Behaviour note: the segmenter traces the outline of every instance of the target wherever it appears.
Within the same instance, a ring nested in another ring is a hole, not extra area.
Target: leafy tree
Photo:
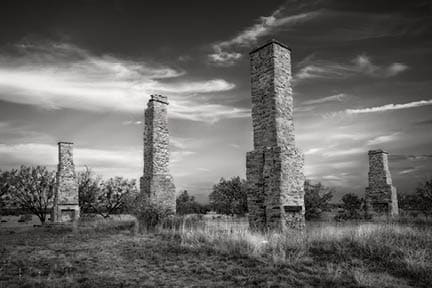
[[[79,197],[79,204],[80,208],[83,213],[90,213],[95,212],[94,204],[98,201],[96,198],[100,191],[101,187],[100,188],[101,182],[101,177],[95,175],[86,165],[85,171],[79,172],[77,176]]]
[[[190,214],[203,214],[207,212],[207,207],[204,205],[202,205],[196,201],[194,196],[189,195],[187,191],[185,189],[184,191],[180,193],[176,200],[176,208],[177,214],[183,215]]]
[[[341,220],[360,219],[361,217],[361,211],[363,204],[363,200],[361,199],[356,195],[352,193],[346,193],[342,198],[342,211],[338,211],[340,212],[335,216],[336,220]]]
[[[310,180],[306,180],[304,188],[305,188],[305,217],[307,220],[316,219],[320,217],[323,211],[330,211],[328,202],[332,199],[334,190],[330,188],[326,187],[320,183],[316,184],[315,185],[311,184]]]
[[[213,190],[209,197],[211,207],[218,213],[235,215],[234,214],[240,215],[244,215],[247,211],[247,188],[246,181],[241,179],[239,177],[235,177],[227,181],[221,177],[219,184],[214,185]]]
[[[46,215],[48,208],[52,207],[55,185],[55,175],[52,171],[48,171],[46,167],[41,166],[33,167],[22,166],[18,169],[15,169],[10,172],[8,176],[8,190],[12,199],[12,201],[18,205],[18,207],[35,215],[39,218],[42,224],[44,224],[46,220]]]
[[[95,197],[88,197],[94,201],[88,205],[93,209],[93,211],[107,219],[113,212],[119,212],[125,207],[128,194],[136,194],[136,185],[135,180],[131,180],[125,179],[121,177],[115,177],[101,182],[98,190],[97,188]]]
[[[87,166],[86,169],[78,174],[79,205],[84,213],[97,213],[107,219],[113,213],[125,212],[130,207],[137,197],[136,180],[130,180],[120,177],[116,177],[104,180],[99,176],[95,175]]]
[[[431,179],[427,180],[423,183],[419,184],[416,190],[416,194],[418,197],[420,201],[419,206],[420,210],[427,216],[431,216],[432,214],[432,176]]]

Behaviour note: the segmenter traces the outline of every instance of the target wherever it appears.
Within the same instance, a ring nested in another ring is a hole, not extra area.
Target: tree
[[[3,209],[8,206],[8,205],[10,201],[9,186],[9,182],[10,172],[8,171],[1,171],[0,169],[0,208]]]
[[[221,177],[219,184],[214,185],[212,193],[209,196],[211,206],[216,212],[224,214],[239,215],[244,215],[247,211],[247,188],[246,181],[241,179],[239,177],[235,177],[227,181]]]
[[[129,202],[129,197],[135,196],[137,193],[136,184],[135,180],[131,180],[120,177],[111,178],[107,180],[103,180],[99,177],[94,175],[87,167],[85,171],[80,173],[78,177],[78,182],[80,201],[80,206],[85,212],[89,213],[93,212],[98,214],[107,219],[112,213],[123,211]]]
[[[86,166],[84,171],[78,173],[77,177],[79,197],[79,205],[82,213],[90,213],[95,212],[94,205],[97,199],[96,198],[99,193],[101,182],[101,177],[95,176],[93,172]]]
[[[361,217],[361,209],[363,205],[363,199],[361,199],[356,195],[352,193],[346,193],[342,198],[342,211],[338,211],[340,212],[335,216],[336,220],[360,219]]]
[[[431,216],[432,214],[432,176],[431,179],[427,180],[423,183],[419,184],[416,190],[416,194],[418,197],[420,201],[419,206],[420,210],[424,213],[425,216]]]
[[[38,217],[43,225],[46,220],[47,209],[52,207],[55,185],[55,175],[52,171],[48,171],[46,167],[41,166],[33,167],[21,166],[19,169],[15,169],[10,172],[8,178],[8,190],[13,201],[23,210],[30,212]]]
[[[305,216],[306,220],[316,219],[320,217],[322,212],[329,210],[329,204],[328,202],[332,199],[334,190],[324,186],[320,183],[316,184],[315,185],[311,184],[310,180],[306,180],[304,188],[305,190]]]
[[[180,193],[176,200],[176,208],[177,214],[183,215],[190,214],[205,214],[207,211],[207,207],[204,206],[206,205],[202,205],[196,201],[194,196],[190,196],[186,190],[184,190],[184,191]]]

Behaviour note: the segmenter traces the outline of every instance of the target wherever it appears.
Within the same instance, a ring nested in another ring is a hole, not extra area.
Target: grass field
[[[341,225],[333,223],[308,223],[308,230],[302,235],[255,234],[248,231],[246,226],[240,221],[207,221],[205,225],[183,227],[177,231],[166,229],[155,233],[135,234],[131,220],[117,220],[86,222],[74,233],[67,229],[27,228],[14,233],[9,229],[0,229],[0,287],[432,287],[432,228],[405,224],[350,223]]]

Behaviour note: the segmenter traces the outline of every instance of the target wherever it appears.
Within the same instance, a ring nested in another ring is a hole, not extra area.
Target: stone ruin
[[[293,100],[291,84],[292,75],[291,70],[291,51],[287,46],[274,40],[250,52],[253,137],[254,150],[246,154],[246,175],[249,187],[248,192],[249,224],[250,228],[256,230],[270,230],[302,229],[305,227],[304,184],[305,179],[303,171],[304,167],[303,155],[299,149],[295,147],[295,139],[293,117]]]
[[[398,210],[397,193],[396,189],[392,184],[392,180],[388,164],[388,152],[378,149],[380,150],[371,150],[368,152],[369,160],[369,170],[368,177],[369,185],[365,191],[365,198],[368,211],[377,214],[385,214],[389,216],[394,216],[398,215]]]
[[[166,96],[160,95],[152,95],[145,110],[144,137],[144,173],[140,180],[140,185],[141,195],[144,196],[144,200],[157,205],[161,208],[166,209],[172,213],[176,212],[176,201],[175,188],[172,177],[169,173],[169,143],[168,120],[167,112],[168,100]]]
[[[52,216],[52,222],[70,222],[78,220],[80,215],[78,187],[73,160],[73,143],[67,142],[59,142],[58,145],[59,159],[58,168],[56,176],[56,181],[54,201]]]

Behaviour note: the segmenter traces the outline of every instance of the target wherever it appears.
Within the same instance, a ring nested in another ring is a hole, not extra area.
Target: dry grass
[[[100,220],[83,222],[76,233],[65,230],[39,228],[13,233],[0,229],[0,287],[381,287],[432,287],[432,229],[427,227],[413,227],[403,224],[361,224],[352,223],[343,225],[309,223],[308,230],[303,235],[270,233],[262,234],[249,232],[243,221],[189,221],[168,230],[167,225],[157,233],[135,235],[131,219]]]
[[[370,287],[432,287],[432,229],[428,227],[416,227],[394,223],[358,223],[338,224],[326,223],[310,227],[306,233],[301,234],[294,232],[282,234],[272,233],[263,234],[250,232],[246,229],[234,229],[216,230],[211,228],[199,229],[185,229],[178,231],[184,246],[196,249],[205,247],[225,254],[249,257],[275,265],[301,265],[312,261],[317,266],[326,266],[330,274],[347,279],[351,278],[356,285]]]

